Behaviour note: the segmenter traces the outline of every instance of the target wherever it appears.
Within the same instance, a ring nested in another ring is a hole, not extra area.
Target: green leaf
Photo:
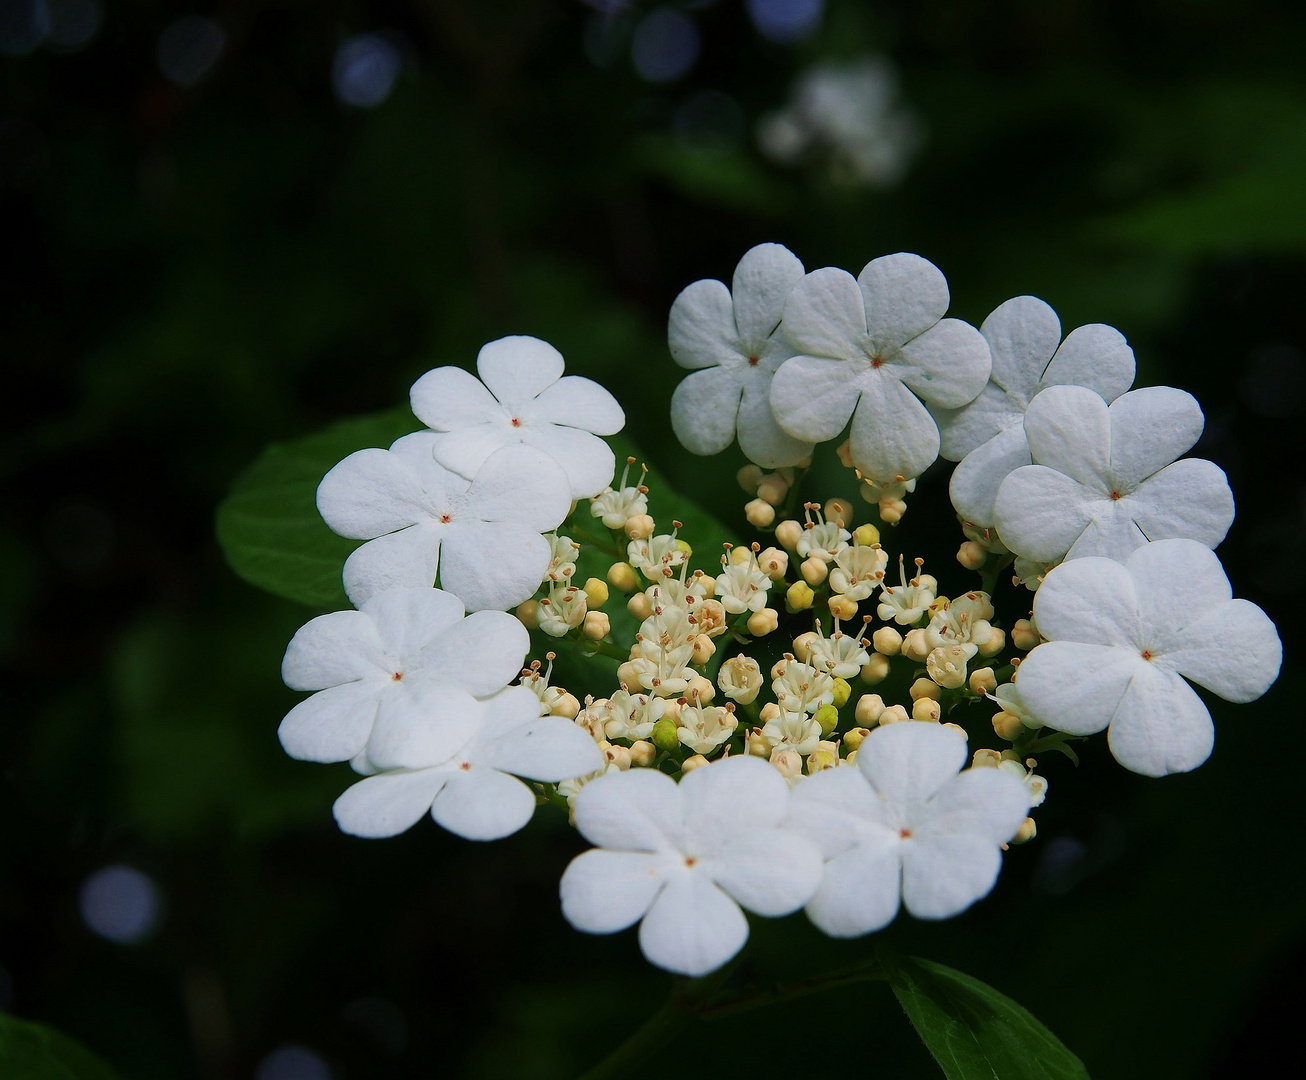
[[[235,482],[227,498],[219,505],[216,518],[217,537],[231,566],[243,579],[274,594],[318,608],[339,608],[348,606],[340,579],[344,561],[359,542],[336,536],[321,519],[315,504],[316,487],[329,469],[353,451],[369,447],[386,447],[403,435],[422,428],[406,407],[341,421],[320,432],[291,442],[271,444]]]
[[[922,1040],[949,1080],[1088,1080],[1088,1072],[1080,1060],[1024,1008],[982,982],[950,968],[920,959],[899,957],[882,950],[881,959],[894,992]]]
[[[0,1013],[0,1074],[8,1080],[118,1080],[118,1074],[77,1042],[51,1028]]]

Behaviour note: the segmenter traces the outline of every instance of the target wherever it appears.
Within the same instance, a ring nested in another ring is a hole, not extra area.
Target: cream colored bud
[[[709,764],[708,758],[700,754],[695,754],[685,760],[681,765],[682,775]]]
[[[855,753],[856,751],[870,734],[869,728],[859,726],[851,729],[843,735],[842,740],[843,745],[850,753]]]
[[[774,472],[764,476],[758,485],[756,491],[758,498],[773,507],[779,506],[785,500],[790,486],[788,482],[781,474]]]
[[[909,631],[905,637],[901,649],[902,655],[913,662],[923,662],[932,650],[926,638],[924,629],[917,628]]]
[[[678,538],[676,542],[676,549],[680,552],[687,558],[691,556],[693,552],[692,546],[687,541],[682,538]]]
[[[645,767],[651,766],[656,758],[657,750],[653,743],[645,740],[639,740],[631,744],[629,749],[632,766]]]
[[[1021,619],[1016,621],[1011,630],[1011,640],[1014,647],[1025,652],[1031,650],[1041,643],[1041,638],[1030,619]]]
[[[605,613],[600,611],[588,611],[583,619],[582,630],[583,636],[588,639],[598,641],[610,634],[611,628],[609,616]]]
[[[580,713],[580,703],[574,695],[564,692],[555,698],[550,707],[550,716],[559,717],[572,720]]]
[[[674,723],[678,723],[682,709],[682,701],[678,698],[669,698],[665,700],[663,717],[670,720]]]
[[[770,671],[770,679],[774,681],[782,677],[786,669],[790,658],[788,657],[783,657],[774,663]]]
[[[815,714],[814,718],[820,726],[821,734],[825,736],[831,735],[838,726],[839,718],[838,710],[832,705],[828,704],[820,707]]]
[[[985,657],[994,657],[1004,649],[1006,642],[1006,635],[1000,628],[992,628],[989,638],[979,646],[979,654]]]
[[[795,750],[777,748],[772,751],[769,761],[787,780],[792,781],[802,774],[802,758]]]
[[[912,709],[912,718],[917,721],[926,722],[938,722],[942,714],[941,704],[937,701],[927,697],[921,697],[914,701]]]
[[[810,776],[822,771],[837,767],[839,763],[837,745],[821,741],[813,752],[807,757],[807,771]]]
[[[848,681],[842,678],[835,678],[833,682],[833,703],[836,708],[842,708],[847,702],[851,695],[851,686]]]
[[[909,691],[910,697],[914,701],[924,698],[937,700],[940,693],[940,688],[935,682],[928,678],[918,678],[913,683]]]
[[[899,498],[886,498],[880,500],[877,508],[882,521],[888,524],[895,524],[899,522],[906,512],[907,508],[905,501]]]
[[[885,708],[882,712],[880,716],[879,722],[881,726],[900,722],[904,722],[910,719],[910,716],[905,708],[899,705],[892,705]]]
[[[751,732],[745,736],[745,752],[750,755],[768,759],[772,749],[766,738],[762,736],[760,728],[753,728]]]
[[[850,750],[844,759],[844,764],[847,766],[855,765],[857,760],[858,750]]]
[[[998,736],[1009,741],[1014,741],[1019,735],[1023,729],[1023,725],[1019,717],[1014,714],[1003,711],[996,713],[992,719],[993,729]]]
[[[718,686],[726,697],[743,705],[751,704],[756,698],[763,684],[763,679],[760,667],[755,659],[744,655],[737,655],[722,663],[717,674]]]
[[[820,558],[813,556],[806,559],[800,566],[800,572],[805,582],[813,588],[819,586],[826,578],[828,574],[827,564]]]
[[[838,497],[834,497],[826,501],[823,510],[824,519],[828,522],[833,521],[837,522],[843,527],[851,531],[853,518],[853,505],[849,500]]]
[[[857,602],[842,594],[836,594],[828,598],[827,605],[833,617],[845,622],[850,621],[856,618],[858,607]]]
[[[998,767],[1003,758],[1001,752],[988,748],[982,748],[975,751],[972,757],[972,768],[989,767]]]
[[[810,631],[796,637],[793,642],[794,654],[802,663],[807,663],[810,655],[810,647],[812,643],[819,639],[819,635],[814,631]]]
[[[627,602],[628,611],[641,623],[653,614],[654,604],[645,592],[639,592],[630,596]]]
[[[629,518],[624,525],[624,531],[630,540],[644,540],[653,535],[656,526],[653,518],[646,514],[638,514]]]
[[[761,499],[753,499],[744,506],[745,518],[756,528],[766,528],[772,525],[775,519],[775,509],[771,504]]]
[[[761,707],[759,717],[763,724],[766,724],[780,716],[780,708],[777,702],[768,702]]]
[[[1015,835],[1010,842],[1013,844],[1023,844],[1033,839],[1037,834],[1037,827],[1033,817],[1027,817],[1024,822],[1020,825]]]
[[[736,479],[741,489],[751,494],[755,494],[759,485],[762,481],[764,474],[762,469],[757,465],[749,463],[739,469],[736,475]]]
[[[987,558],[987,551],[977,542],[968,540],[961,544],[956,556],[957,561],[963,568],[977,572],[984,564]]]
[[[786,607],[793,612],[808,610],[814,601],[815,595],[811,587],[804,581],[799,581],[790,586],[786,593]]]
[[[978,694],[990,694],[996,689],[997,683],[994,671],[990,666],[974,670],[969,676],[968,685],[971,691]]]
[[[865,523],[854,530],[852,538],[854,545],[861,546],[870,546],[880,542],[880,533],[876,525]]]
[[[607,572],[607,580],[615,588],[624,593],[630,593],[636,590],[639,584],[639,578],[635,570],[628,562],[616,562]]]
[[[866,664],[861,668],[860,675],[861,680],[869,685],[874,685],[882,681],[888,676],[890,668],[889,659],[881,653],[875,653],[870,656]]]
[[[768,607],[752,614],[747,621],[747,627],[750,635],[754,637],[762,637],[778,629],[778,613],[773,609]]]
[[[879,694],[866,694],[860,697],[855,708],[855,718],[858,724],[864,729],[868,729],[878,724],[885,708],[884,702]]]
[[[679,738],[675,721],[665,715],[655,723],[651,733],[651,741],[656,748],[663,750],[671,750],[679,746]]]
[[[759,567],[766,576],[774,581],[782,580],[787,573],[789,558],[787,552],[775,547],[769,547],[761,552],[758,556]]]
[[[701,666],[716,653],[716,646],[712,639],[705,634],[698,634],[694,640],[693,652],[690,661],[697,666]]]
[[[874,632],[872,636],[872,645],[875,651],[886,656],[894,656],[900,653],[903,642],[903,637],[901,633],[892,627],[884,626]]]
[[[620,745],[610,744],[603,749],[604,756],[608,764],[614,765],[620,770],[624,771],[630,768],[632,761],[632,755],[630,749]]]
[[[966,678],[966,663],[965,648],[959,644],[932,649],[926,659],[926,667],[930,680],[942,687],[949,689],[956,689],[964,685]]]
[[[518,606],[515,612],[517,618],[527,629],[538,629],[539,606],[536,600],[526,600]]]
[[[707,705],[714,699],[716,691],[714,684],[703,676],[695,675],[688,679],[688,685],[683,695],[691,704],[702,705]]]
[[[595,609],[602,607],[609,599],[609,589],[607,583],[598,577],[590,577],[585,582],[584,589],[588,608]]]
[[[775,537],[777,542],[786,550],[791,553],[795,552],[798,544],[802,537],[804,530],[801,522],[793,519],[787,519],[779,523],[775,529]]]
[[[728,560],[731,565],[745,565],[751,563],[752,555],[751,549],[747,546],[742,545],[732,546],[728,554]]]
[[[968,741],[969,738],[969,734],[965,728],[955,723],[948,722],[941,725],[943,727],[947,728],[956,732]]]
[[[836,453],[842,465],[846,468],[853,468],[853,462],[851,452],[850,440],[846,440],[836,448]]]
[[[628,661],[619,665],[617,672],[617,679],[624,689],[631,693],[641,693],[642,689],[639,683],[637,669],[633,662]]]

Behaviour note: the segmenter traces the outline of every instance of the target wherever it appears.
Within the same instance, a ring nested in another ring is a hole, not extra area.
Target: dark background
[[[214,504],[266,443],[403,401],[412,378],[435,364],[471,364],[480,343],[509,332],[541,335],[623,401],[634,437],[681,487],[732,523],[742,520],[734,457],[703,470],[672,444],[665,406],[679,373],[665,353],[665,314],[678,289],[700,276],[726,277],[748,245],[778,239],[815,269],[907,248],[937,261],[953,286],[953,313],[976,323],[1004,298],[1029,291],[1051,302],[1067,327],[1100,320],[1123,329],[1138,353],[1140,384],[1171,382],[1198,395],[1209,417],[1200,451],[1229,471],[1240,514],[1221,552],[1237,591],[1268,609],[1288,646],[1284,678],[1254,706],[1216,706],[1217,750],[1197,773],[1154,782],[1124,773],[1095,741],[1079,770],[1051,758],[1038,840],[1010,854],[997,892],[961,918],[936,926],[901,919],[887,934],[897,946],[977,975],[1031,1008],[1102,1078],[1243,1076],[1295,1045],[1303,927],[1299,707],[1291,695],[1303,585],[1306,233],[1306,7],[1262,0],[829,3],[807,37],[780,42],[760,3],[671,3],[697,31],[697,59],[678,78],[642,78],[631,45],[652,6],[570,2],[32,2],[0,1],[0,404],[0,659],[0,1006],[71,1032],[133,1078],[224,1078],[567,1077],[596,1060],[661,1003],[667,980],[640,960],[633,934],[589,939],[562,924],[555,881],[580,840],[544,813],[519,837],[480,847],[423,824],[399,839],[368,843],[339,835],[328,812],[349,771],[288,761],[274,732],[295,697],[277,679],[284,642],[313,612],[258,592],[228,571],[212,536]],[[871,984],[676,1033],[655,1064],[682,1075],[937,1076],[886,987]],[[858,187],[820,156],[786,167],[759,154],[753,128],[812,63],[887,54],[924,135],[899,184]],[[119,863],[148,874],[163,904],[155,928],[135,945],[104,941],[85,925],[78,894],[90,874]],[[947,585],[963,588],[941,466],[924,480],[893,546],[926,555]],[[828,944],[797,918],[755,927],[761,966],[813,970],[868,954],[871,943]],[[375,107],[341,100],[370,87],[396,57],[402,70]]]

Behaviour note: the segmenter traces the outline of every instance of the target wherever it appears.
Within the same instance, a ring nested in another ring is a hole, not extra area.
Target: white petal
[[[995,502],[1002,482],[1016,469],[1031,463],[1028,445],[1022,425],[1017,424],[994,436],[971,452],[957,465],[950,480],[949,491],[954,506],[970,523],[986,526],[994,524],[996,517]]]
[[[280,741],[287,754],[296,759],[319,762],[347,761],[363,749],[373,728],[381,688],[375,680],[360,680],[324,689],[296,705],[283,719],[278,731]]]
[[[1130,389],[1135,375],[1135,357],[1123,334],[1114,328],[1103,324],[1089,324],[1074,329],[1057,350],[1042,377],[1042,386],[1069,384],[1089,387],[1109,403]]]
[[[434,820],[448,831],[470,840],[493,840],[508,836],[524,827],[532,816],[536,803],[535,795],[528,786],[516,778],[490,768],[473,765],[468,770],[451,770],[447,784],[434,800],[431,810]]]
[[[425,643],[416,664],[478,697],[485,697],[504,688],[519,674],[530,646],[529,633],[516,617],[502,611],[477,611]]]
[[[691,370],[726,364],[739,358],[739,346],[732,296],[724,283],[713,279],[704,279],[687,286],[676,298],[671,308],[668,325],[668,341],[671,354],[676,363]]]
[[[355,549],[345,562],[343,573],[344,589],[351,602],[360,606],[379,593],[396,588],[431,588],[434,584],[440,561],[442,526],[422,523],[372,540]]]
[[[913,916],[923,919],[944,919],[957,914],[991,891],[997,879],[1001,860],[999,846],[971,836],[934,836],[905,844],[902,856],[902,888],[904,905]]]
[[[427,372],[414,383],[410,391],[410,403],[414,415],[428,427],[439,432],[453,431],[488,422],[502,422],[505,414],[503,407],[481,381],[469,372],[457,367],[445,366]]]
[[[427,516],[427,500],[417,476],[403,461],[386,450],[366,449],[351,454],[329,471],[317,487],[316,502],[319,512],[330,528],[340,535],[355,539],[369,539],[398,530],[422,520]]]
[[[760,759],[752,756],[735,756],[717,761],[684,776],[679,785],[687,843],[693,844],[704,855],[717,845],[747,829],[766,829],[778,825],[788,813],[789,786],[776,769]]]
[[[1107,495],[1112,488],[1104,478],[1109,468],[1112,428],[1107,404],[1096,392],[1080,386],[1053,386],[1042,391],[1033,398],[1026,412],[1024,423],[1033,461],[1056,470]]]
[[[742,948],[748,936],[748,924],[739,906],[704,874],[690,872],[676,875],[667,882],[641,923],[639,938],[642,951],[649,961],[669,971],[693,977],[701,976],[723,965]]]
[[[757,828],[751,832],[739,834],[711,855],[701,859],[696,869],[709,876],[729,895],[747,909],[765,916],[782,916],[797,910],[813,898],[822,880],[823,861],[815,843],[795,832]]]
[[[1042,300],[1026,295],[1013,298],[998,306],[984,321],[980,329],[990,347],[992,358],[992,381],[1003,390],[1017,395],[1028,402],[1038,390],[1040,380],[1059,344],[1061,331],[1060,322],[1054,310]]]
[[[1017,683],[1022,705],[1037,719],[1058,730],[1074,735],[1091,735],[1106,728],[1135,677],[1150,665],[1134,649],[1065,641],[1042,643],[1032,650],[1020,667]]]
[[[864,297],[866,325],[877,350],[894,350],[934,325],[942,318],[948,307],[949,295],[946,279],[936,266],[920,256],[909,253],[898,253],[871,260],[856,278]]]
[[[470,481],[436,461],[435,448],[446,440],[447,436],[433,431],[420,431],[403,436],[390,445],[389,452],[412,469],[421,484],[426,497],[427,515],[439,515],[450,501],[467,490]]]
[[[1119,763],[1135,772],[1154,777],[1193,770],[1209,757],[1214,741],[1214,728],[1208,711],[1197,695],[1180,676],[1157,665],[1142,660],[1134,678],[1113,713],[1108,734],[1110,748]]]
[[[737,421],[737,433],[740,449],[749,460],[768,469],[794,465],[811,455],[814,444],[793,438],[781,429],[775,419],[770,402],[771,374],[758,369],[751,369],[750,375],[745,377]]]
[[[1204,426],[1204,418],[1200,406],[1190,394],[1172,387],[1157,386],[1131,391],[1116,399],[1109,408],[1111,428],[1110,465],[1113,474],[1122,483],[1133,486],[1164,467],[1191,448],[1200,436]]]
[[[896,477],[911,478],[921,475],[936,459],[939,447],[939,435],[935,421],[923,404],[895,376],[900,367],[887,365],[877,372],[873,372],[861,383],[863,391],[854,414],[850,433],[852,458],[857,468],[867,476],[879,482],[893,481]]]
[[[806,356],[845,359],[866,354],[865,346],[869,344],[865,303],[858,281],[845,271],[834,268],[822,268],[808,274],[794,285],[786,301],[781,332],[795,352]],[[782,426],[790,426],[781,418]]]
[[[797,355],[785,361],[772,378],[770,399],[774,416],[781,428],[795,438],[814,443],[831,440],[841,432],[857,403],[859,390],[852,365],[844,360]]]
[[[562,376],[565,366],[563,358],[557,349],[542,340],[528,336],[508,336],[484,345],[478,353],[477,366],[481,379],[498,400],[510,410],[520,407],[535,398]]]
[[[470,523],[456,528],[450,527],[444,542],[440,579],[443,588],[459,597],[472,612],[487,609],[506,610],[519,604],[533,594],[548,568],[550,553],[548,542],[534,529],[528,526],[504,523]]]
[[[1125,499],[1117,501],[1099,497],[1090,497],[1086,504],[1086,510],[1093,518],[1065,554],[1066,561],[1092,557],[1103,557],[1123,563],[1134,550],[1148,542],[1147,536],[1142,532],[1131,512],[1135,507],[1125,505]]]
[[[705,456],[720,453],[734,441],[742,387],[736,368],[732,366],[717,366],[693,372],[680,382],[673,393],[671,404],[672,429],[680,443],[693,453]]]
[[[600,769],[604,763],[603,755],[588,732],[571,721],[558,717],[538,717],[538,699],[519,708],[512,708],[509,699],[519,692],[535,697],[529,689],[514,686],[486,702],[487,718],[469,754],[474,763],[533,780],[555,782],[587,775]],[[520,715],[528,705],[534,715],[524,719]]]
[[[571,486],[563,469],[544,452],[525,445],[504,447],[486,459],[466,492],[466,506],[479,520],[523,525],[541,533],[559,526],[570,510]]]
[[[1152,631],[1177,631],[1225,605],[1232,597],[1232,589],[1218,557],[1206,546],[1194,540],[1167,539],[1144,545],[1131,554],[1125,564],[1133,583],[1143,623]]]
[[[982,390],[975,400],[959,409],[931,409],[941,433],[941,456],[948,460],[959,461],[997,434],[1014,426],[1023,428],[1024,409],[1017,406],[1004,390],[990,382]]]
[[[1164,663],[1226,700],[1248,703],[1262,696],[1278,676],[1282,660],[1282,646],[1274,624],[1260,608],[1246,600],[1236,599],[1227,602],[1183,630],[1179,647],[1165,650]]]
[[[392,837],[411,827],[426,813],[445,782],[447,773],[436,768],[411,772],[395,772],[378,774],[354,784],[337,799],[333,808],[334,817],[343,832],[366,838]]]
[[[314,618],[297,631],[288,646],[282,662],[282,679],[289,688],[297,690],[318,690],[379,673],[385,662],[385,648],[370,616],[358,611],[338,611]]]
[[[819,891],[805,909],[809,919],[826,934],[840,938],[856,937],[888,925],[898,913],[901,885],[901,842],[893,832],[884,829],[827,863]]]
[[[914,823],[913,837],[921,840],[942,836],[970,836],[995,846],[1010,842],[1029,812],[1029,792],[1023,781],[1003,770],[990,768],[970,768],[953,777],[926,805]]]
[[[519,428],[514,428],[503,416],[495,421],[461,428],[441,436],[434,442],[433,453],[436,460],[441,466],[456,473],[469,481],[476,476],[484,462],[495,452],[505,447],[522,443],[523,437]]]
[[[1063,557],[1093,519],[1092,492],[1077,481],[1051,468],[1040,465],[1028,465],[1015,470],[1001,483],[994,504],[994,521],[1005,544],[1017,554],[1039,562],[1055,562]]]
[[[741,259],[734,272],[732,284],[734,320],[741,338],[750,342],[759,342],[770,336],[780,323],[789,292],[804,275],[804,268],[800,260],[781,244],[767,243],[752,247]]]
[[[599,846],[648,851],[667,851],[675,848],[681,834],[681,798],[676,782],[666,775],[651,769],[636,769],[605,775],[585,785],[577,796],[574,809],[577,828],[586,839]]]
[[[1189,538],[1209,547],[1217,546],[1224,538],[1234,518],[1234,501],[1226,476],[1218,466],[1203,459],[1183,459],[1167,466],[1146,480],[1132,493],[1119,501],[1149,540]]]
[[[1034,613],[1040,632],[1049,640],[1066,640],[1104,645],[1142,645],[1139,603],[1134,584],[1135,578],[1126,567],[1111,560],[1088,558],[1064,563],[1050,571],[1035,596]]]
[[[958,408],[976,399],[989,379],[991,364],[988,344],[980,332],[969,324],[957,319],[944,319],[902,347],[900,354],[909,363],[894,365],[902,381],[924,401],[942,408]]]
[[[791,791],[789,816],[785,826],[800,832],[818,844],[824,857],[830,859],[861,842],[864,835],[873,835],[890,827],[885,804],[861,769],[837,768],[822,771],[804,780]]]
[[[579,429],[599,435],[612,435],[620,431],[625,423],[625,415],[614,396],[605,388],[593,380],[579,376],[565,376],[542,392],[524,412],[528,417]]]
[[[457,597],[437,589],[423,588],[399,588],[376,594],[362,604],[361,609],[375,623],[376,631],[390,656],[404,658],[414,657],[432,642],[447,632],[463,625],[464,606]]]
[[[544,452],[561,467],[568,480],[569,494],[572,499],[590,498],[605,490],[612,481],[615,470],[615,454],[605,441],[594,434],[571,427],[557,425],[533,426],[526,438],[528,444]]]
[[[928,800],[956,775],[965,762],[967,755],[966,738],[955,730],[934,724],[904,723],[875,729],[859,750],[857,764],[883,798],[895,807],[908,808]]]
[[[645,915],[663,885],[662,869],[665,861],[663,856],[632,852],[592,849],[574,858],[565,870],[560,883],[560,895],[563,915],[576,929],[595,934],[613,933],[628,928]]]
[[[367,750],[370,763],[380,769],[422,769],[443,764],[465,746],[473,736],[483,713],[475,698],[457,687],[428,678],[423,679],[419,673],[394,684],[382,695]]]

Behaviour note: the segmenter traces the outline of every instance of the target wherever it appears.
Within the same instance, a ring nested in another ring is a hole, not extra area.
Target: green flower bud
[[[655,723],[651,733],[651,740],[657,748],[668,751],[673,750],[680,744],[676,725],[673,719],[663,717]]]
[[[819,724],[822,735],[827,737],[837,728],[839,717],[838,710],[835,706],[828,704],[818,709],[814,717]]]

